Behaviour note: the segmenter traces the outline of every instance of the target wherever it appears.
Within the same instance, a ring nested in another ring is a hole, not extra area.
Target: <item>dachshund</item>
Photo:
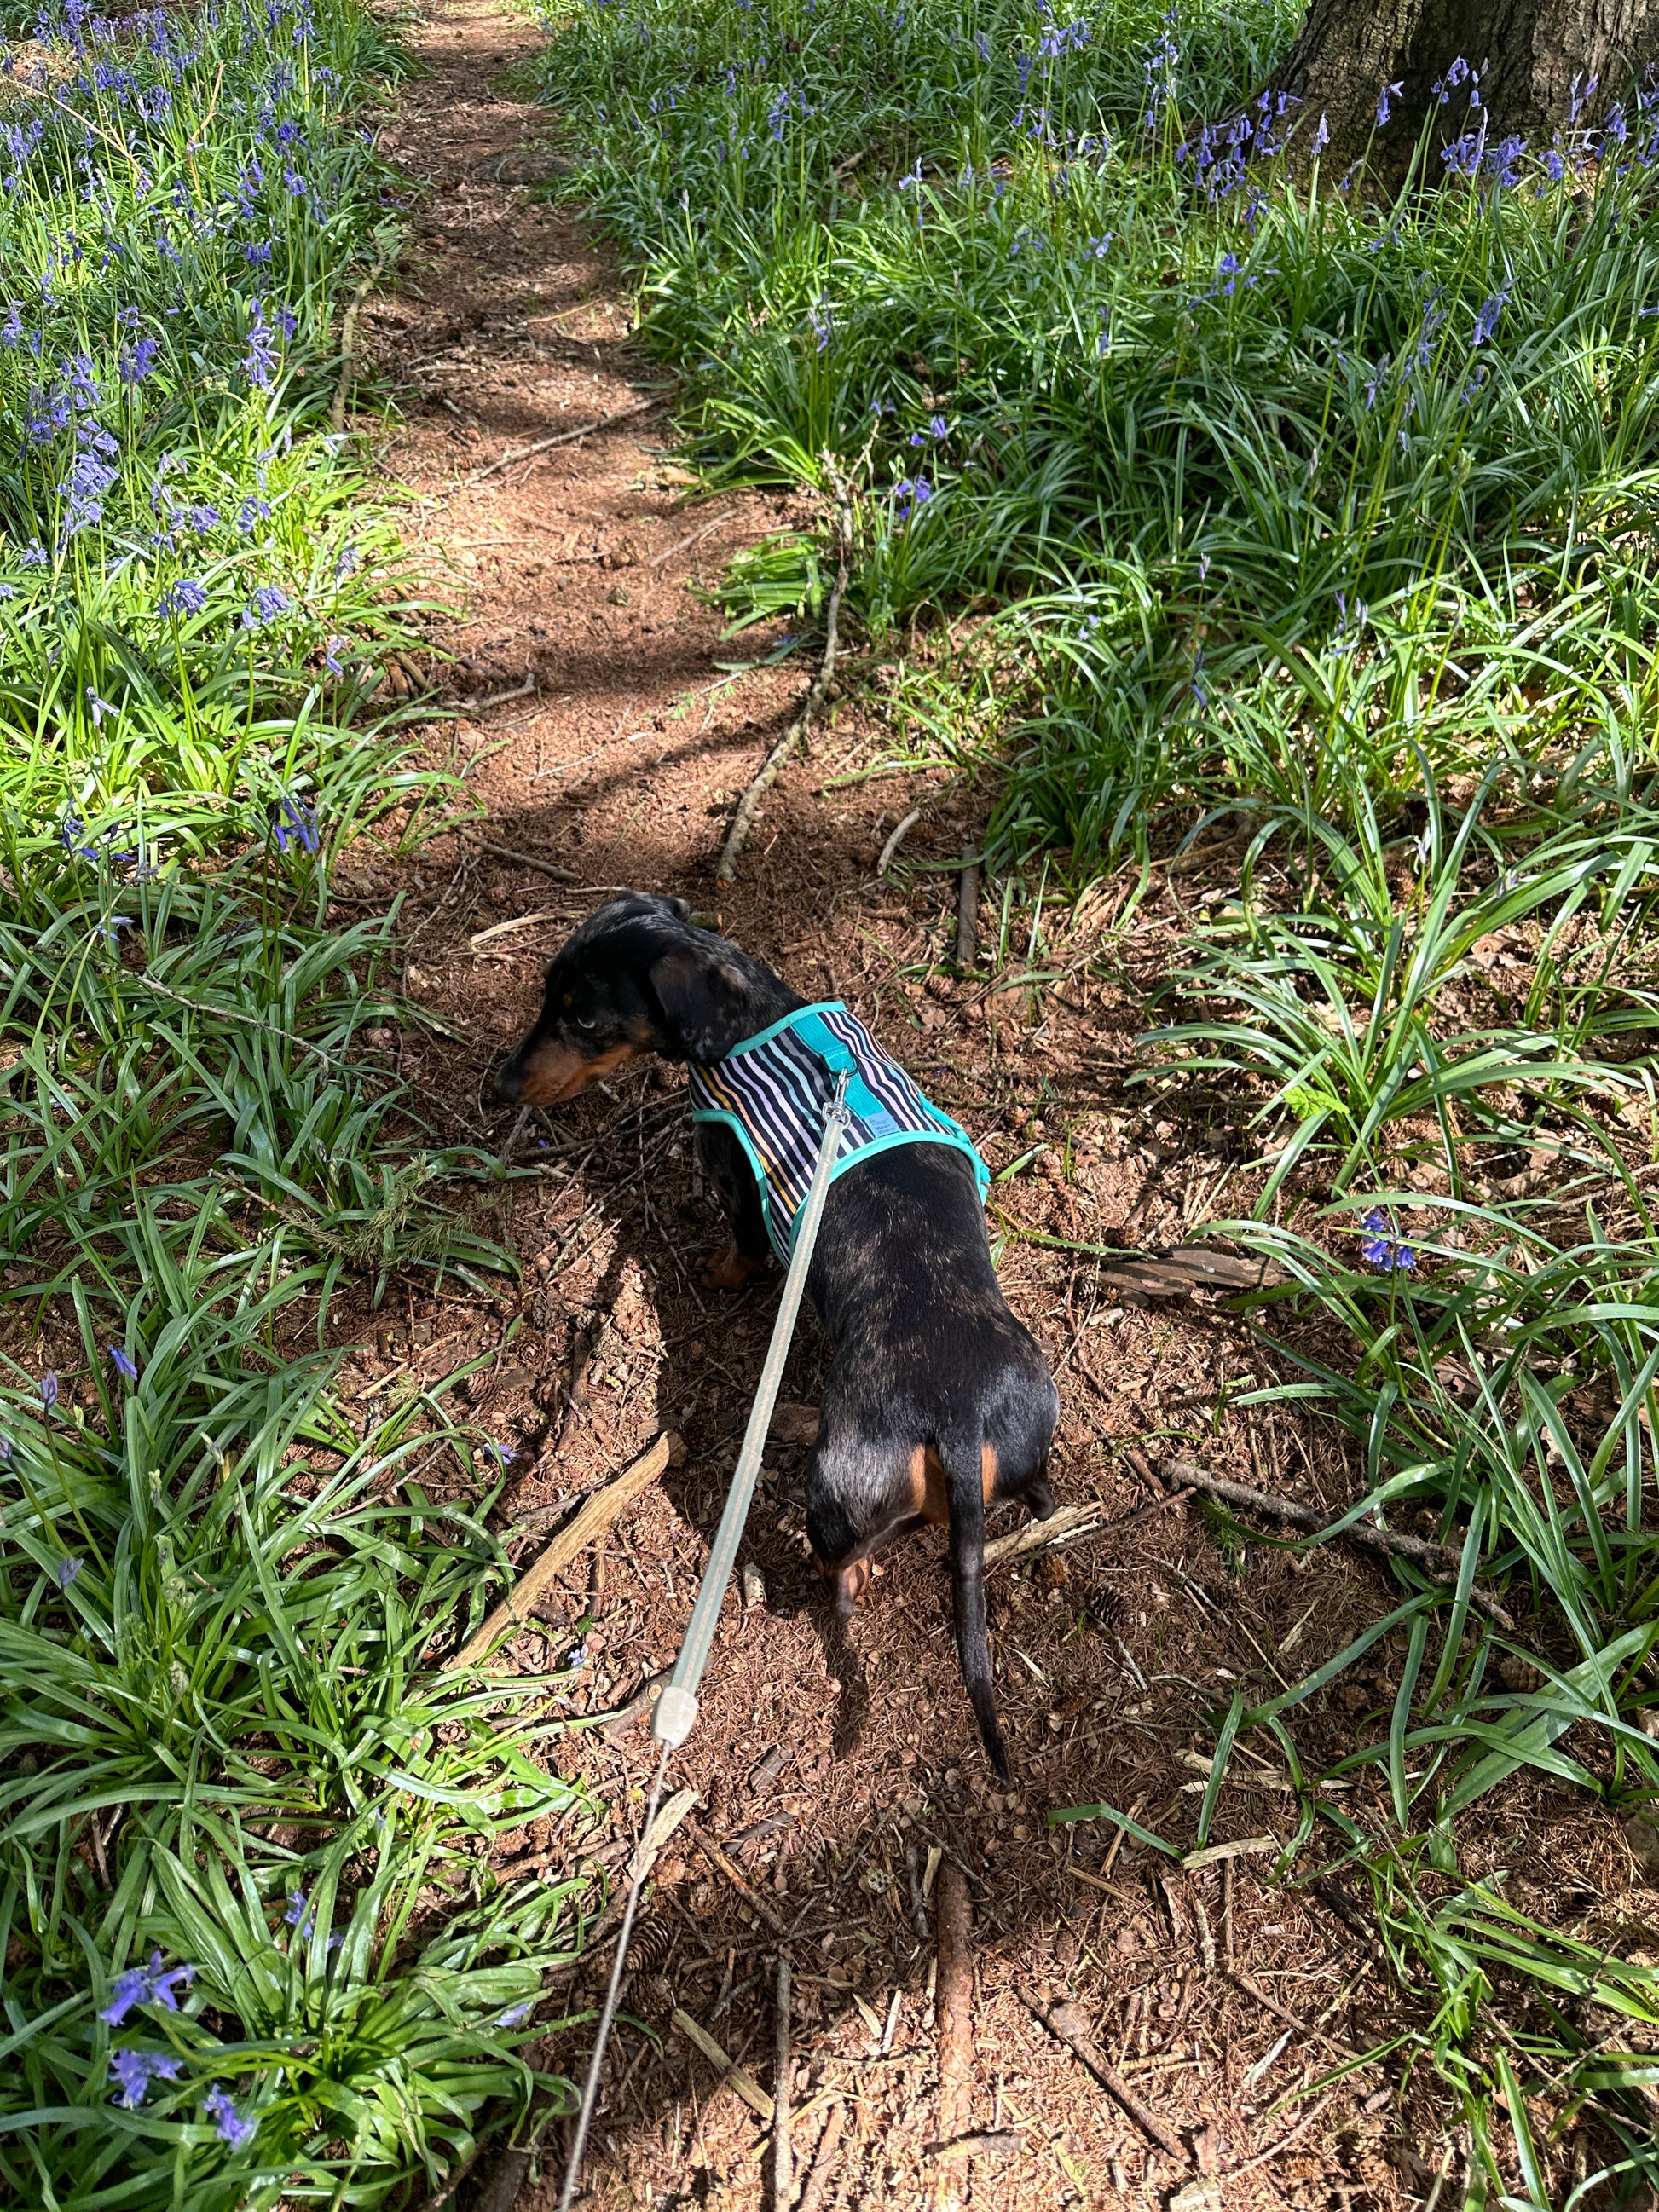
[[[954,1141],[910,1141],[898,1134],[842,1167],[830,1188],[806,1284],[833,1352],[808,1473],[807,1531],[821,1573],[833,1583],[838,1613],[848,1619],[884,1546],[927,1522],[948,1527],[958,1660],[988,1755],[1005,1783],[1010,1768],[995,1705],[983,1582],[984,1516],[992,1500],[1019,1496],[1038,1520],[1054,1511],[1047,1468],[1059,1412],[1058,1394],[1036,1343],[1003,1300],[992,1261],[975,1159],[958,1130]],[[803,1015],[807,1004],[763,963],[692,921],[681,899],[632,892],[610,900],[577,929],[550,962],[539,1018],[495,1077],[500,1099],[544,1108],[574,1097],[590,1082],[643,1053],[690,1063],[694,1083],[734,1052]],[[769,1254],[767,1193],[740,1136],[723,1121],[697,1118],[696,1152],[722,1199],[732,1237],[709,1270],[710,1281],[733,1289]],[[955,1130],[879,1055],[926,1112]]]

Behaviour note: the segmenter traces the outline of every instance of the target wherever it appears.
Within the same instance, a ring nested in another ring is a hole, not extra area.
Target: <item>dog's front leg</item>
[[[735,1133],[722,1122],[702,1122],[696,1124],[694,1141],[698,1160],[717,1190],[732,1233],[728,1245],[706,1261],[702,1272],[706,1285],[734,1291],[766,1261],[770,1250],[757,1179]]]

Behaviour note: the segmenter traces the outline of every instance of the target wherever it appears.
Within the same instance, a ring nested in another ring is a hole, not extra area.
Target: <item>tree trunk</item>
[[[1437,149],[1484,126],[1488,148],[1518,135],[1539,155],[1560,134],[1600,129],[1615,101],[1630,109],[1632,86],[1659,56],[1659,1],[1638,0],[1509,0],[1496,9],[1473,0],[1311,0],[1300,33],[1269,86],[1303,102],[1292,150],[1307,156],[1323,118],[1329,137],[1320,160],[1326,176],[1339,176],[1362,160],[1372,181],[1388,186],[1402,179],[1425,124],[1432,116],[1425,181],[1437,181],[1443,170]],[[1477,75],[1480,106],[1472,112],[1467,77],[1442,102],[1435,88],[1461,59]],[[1379,126],[1379,106],[1387,87],[1389,121]],[[1600,81],[1592,97],[1583,97],[1590,79]]]

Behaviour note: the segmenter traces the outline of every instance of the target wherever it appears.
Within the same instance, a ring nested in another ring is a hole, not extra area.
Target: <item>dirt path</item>
[[[800,1528],[801,1450],[776,1449],[750,1531],[763,1592],[729,1599],[699,1729],[676,1774],[703,1794],[693,1820],[742,1865],[746,1899],[684,1829],[667,1849],[632,2007],[654,2033],[620,2033],[589,2172],[594,2204],[763,2203],[765,2129],[669,2025],[678,2005],[770,2086],[772,1922],[793,1931],[797,2157],[807,2166],[832,2112],[842,2117],[824,2207],[940,2203],[1147,2205],[1203,2175],[1223,2175],[1226,2207],[1395,2202],[1408,2131],[1376,2072],[1351,2080],[1304,2133],[1277,2101],[1386,2029],[1389,1991],[1330,1906],[1267,1887],[1260,1855],[1182,1875],[1100,1820],[1047,1831],[1049,1809],[1105,1801],[1190,1844],[1210,1711],[1299,1639],[1298,1667],[1381,1610],[1381,1577],[1336,1555],[1300,1572],[1274,1552],[1226,1561],[1202,1522],[1137,1479],[1112,1442],[1177,1431],[1224,1468],[1343,1498],[1348,1478],[1329,1444],[1211,1418],[1250,1357],[1237,1323],[1206,1299],[1146,1311],[1103,1289],[1096,1262],[1021,1234],[1159,1247],[1242,1202],[1233,1132],[1176,1127],[1123,1084],[1179,911],[1171,886],[1101,977],[1083,962],[1109,950],[1110,896],[1048,921],[1042,965],[1079,969],[1063,986],[990,991],[928,973],[950,951],[953,878],[935,870],[973,840],[980,800],[942,772],[827,786],[878,759],[884,733],[847,706],[769,799],[722,925],[808,992],[844,996],[978,1138],[995,1172],[1007,1290],[1051,1355],[1065,1401],[1055,1488],[1125,1527],[994,1587],[999,1678],[1019,1787],[992,1788],[956,1672],[940,1545],[918,1539],[895,1559],[848,1644],[830,1640]],[[438,9],[415,41],[429,74],[407,88],[389,144],[416,185],[416,234],[399,291],[369,305],[363,339],[404,409],[384,465],[423,498],[413,529],[451,558],[465,617],[443,631],[463,697],[534,687],[445,731],[488,826],[427,847],[412,872],[361,853],[342,897],[410,894],[409,990],[452,1024],[458,1042],[406,1039],[407,1069],[453,1127],[501,1143],[512,1120],[486,1103],[487,1072],[531,1012],[544,955],[611,884],[672,890],[714,908],[713,862],[732,803],[794,706],[808,671],[719,666],[768,656],[777,629],[720,646],[717,618],[687,589],[791,510],[750,495],[693,508],[665,452],[665,376],[630,348],[628,295],[583,228],[512,179],[546,173],[546,113],[502,92],[537,34],[486,0]],[[562,1112],[556,1142],[489,1224],[526,1262],[523,1297],[410,1308],[359,1356],[357,1387],[492,1353],[471,1386],[472,1412],[514,1455],[497,1523],[577,1495],[668,1424],[685,1437],[687,1457],[550,1601],[514,1656],[527,1669],[580,1659],[572,1711],[611,1711],[672,1658],[759,1366],[776,1284],[710,1303],[693,1287],[691,1260],[718,1231],[691,1165],[678,1071],[634,1073]],[[972,1880],[978,1964],[970,2126],[1011,2134],[1018,2148],[947,2167],[927,2157],[938,2127],[933,1932],[917,1894],[944,1852]],[[594,1826],[525,1835],[503,1857],[516,1872],[621,1863],[648,1765],[639,1723],[568,1738],[557,1754],[602,1800]],[[1030,2017],[1019,1990],[1074,1999],[1109,2057],[1192,2153],[1174,2163]],[[1215,1838],[1288,1835],[1294,1818],[1276,1772],[1224,1793]],[[505,453],[645,404],[624,422],[468,481]],[[817,1347],[805,1331],[785,1395],[815,1403]],[[892,880],[873,873],[887,830],[921,805]],[[580,2069],[584,2037],[551,2034],[544,2062]]]

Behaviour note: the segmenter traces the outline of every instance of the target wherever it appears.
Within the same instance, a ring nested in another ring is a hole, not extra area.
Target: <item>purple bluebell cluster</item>
[[[1383,1273],[1407,1272],[1415,1269],[1416,1255],[1413,1247],[1395,1237],[1385,1212],[1378,1207],[1368,1211],[1362,1218],[1361,1255],[1368,1265]]]
[[[127,2111],[142,2106],[152,2082],[158,2080],[171,2082],[179,2079],[183,2061],[170,2053],[143,2051],[130,2047],[118,2047],[111,2052],[108,2063],[110,2077],[117,2086],[113,2101]]]
[[[272,823],[273,835],[278,850],[284,853],[297,849],[313,855],[320,847],[314,811],[295,794],[284,793],[281,798]]]
[[[204,2109],[206,2118],[213,2124],[218,2137],[234,2150],[242,2150],[252,2142],[257,2132],[258,2121],[240,2113],[228,2092],[216,2084],[205,2097]]]
[[[173,2013],[179,2010],[176,1986],[188,1987],[194,1982],[195,1968],[189,1964],[169,1969],[165,1966],[161,1951],[155,1949],[147,1964],[127,1969],[116,1977],[109,2003],[99,2010],[98,2018],[111,2026],[121,2026],[130,2010],[153,2002]]]

